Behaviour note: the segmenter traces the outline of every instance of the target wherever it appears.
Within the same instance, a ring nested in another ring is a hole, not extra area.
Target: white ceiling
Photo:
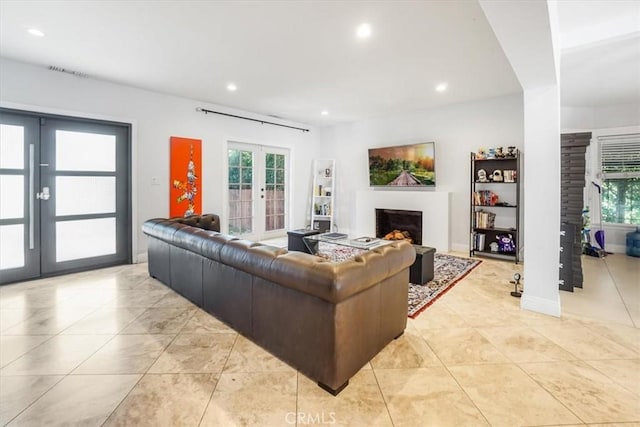
[[[477,1],[234,1],[27,1],[1,0],[0,5],[0,55],[11,59],[72,70],[97,78],[316,125],[333,124],[520,92],[521,88]],[[562,46],[561,91],[562,105],[589,106],[640,103],[640,0],[562,0],[558,2]],[[355,27],[364,21],[372,24],[373,36],[365,41],[355,38]],[[33,26],[47,34],[40,39],[25,32]],[[448,91],[438,94],[433,88],[441,82],[448,82]],[[230,81],[239,87],[233,94],[225,89]],[[329,110],[329,116],[320,116],[321,110]]]
[[[88,74],[92,77],[317,125],[331,124],[520,92],[521,88],[477,1],[376,1],[372,2],[212,1],[19,1],[1,0],[0,5],[0,56],[47,66],[52,65]],[[363,22],[371,23],[373,36],[365,41],[355,38],[356,26]],[[39,29],[47,35],[38,39],[25,31],[32,26]],[[448,82],[447,92],[437,94],[434,87],[441,82]],[[239,89],[233,94],[226,90],[227,82],[234,82]],[[319,115],[326,108],[328,116]]]
[[[563,0],[558,2],[558,14],[560,30],[561,62],[560,74],[561,102],[563,106],[594,107],[625,104],[640,104],[640,1],[636,0],[579,1]]]

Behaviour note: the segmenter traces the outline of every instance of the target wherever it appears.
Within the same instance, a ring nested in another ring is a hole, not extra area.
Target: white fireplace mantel
[[[450,209],[451,199],[450,192],[436,191],[423,191],[363,190],[356,193],[356,220],[355,230],[357,235],[375,236],[375,209],[392,209],[422,211],[422,245],[436,248],[437,252],[446,252],[450,250],[451,231],[450,226]]]

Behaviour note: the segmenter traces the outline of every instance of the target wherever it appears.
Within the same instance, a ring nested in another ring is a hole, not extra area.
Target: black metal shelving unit
[[[518,262],[521,245],[520,232],[520,184],[522,177],[520,164],[521,158],[520,150],[516,150],[513,156],[507,157],[484,159],[476,159],[476,153],[472,152],[470,156],[470,256],[482,256]],[[489,250],[489,244],[497,241],[498,236],[511,234],[515,248],[514,252],[498,252]],[[494,214],[496,218],[500,217],[500,222],[514,225],[504,227],[486,226],[482,224],[476,224],[476,214],[479,210]],[[476,192],[490,191],[499,197],[498,204],[492,204],[490,200],[485,203],[478,203],[476,199]],[[486,172],[485,176],[492,178],[496,170],[502,172],[503,181],[491,181],[484,182],[478,181],[478,173],[482,169]],[[515,171],[514,181],[504,181],[504,171]],[[500,200],[501,194],[509,193],[509,197],[515,197],[515,201],[511,200],[507,202]],[[484,235],[484,241],[483,248],[479,246],[479,235]],[[515,193],[508,189],[515,187]]]

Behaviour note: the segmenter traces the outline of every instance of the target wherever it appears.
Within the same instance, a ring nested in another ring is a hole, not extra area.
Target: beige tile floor
[[[390,344],[357,374],[338,398],[325,393],[313,382],[146,275],[146,264],[124,266],[0,287],[0,425],[67,425],[232,426],[236,425],[475,426],[573,426],[577,425],[640,426],[640,380],[639,279],[640,260],[617,255],[604,259],[585,259],[585,288],[572,294],[562,293],[563,315],[560,319],[520,310],[518,300],[509,296],[511,275],[523,267],[504,262],[487,260],[416,319],[410,320],[405,335]]]

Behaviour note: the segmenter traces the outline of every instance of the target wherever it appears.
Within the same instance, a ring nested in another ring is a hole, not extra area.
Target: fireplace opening
[[[417,211],[386,209],[375,209],[376,213],[376,238],[383,238],[393,232],[393,239],[400,239],[403,235],[406,239],[408,234],[413,244],[422,245],[422,211]]]

